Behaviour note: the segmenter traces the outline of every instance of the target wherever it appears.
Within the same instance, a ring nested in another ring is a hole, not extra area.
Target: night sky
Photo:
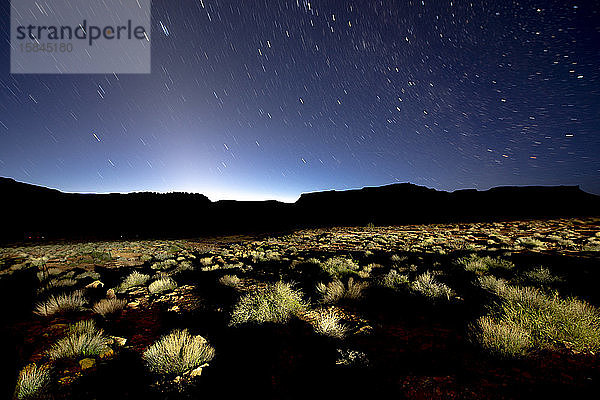
[[[295,200],[301,192],[409,182],[443,190],[511,185],[537,185],[578,184],[588,191],[600,194],[600,1],[424,1],[180,0],[153,0],[151,75],[10,75],[9,1],[1,0],[0,135],[0,175],[69,192],[189,191],[204,193],[211,198]]]

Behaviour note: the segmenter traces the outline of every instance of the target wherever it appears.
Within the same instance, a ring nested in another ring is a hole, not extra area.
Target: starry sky
[[[469,188],[485,189],[501,185],[580,185],[584,190],[600,194],[600,1],[590,0],[556,1],[482,1],[442,0],[409,1],[241,0],[154,0],[152,7],[152,73],[148,75],[10,75],[9,1],[0,0],[0,53],[0,175],[69,192],[189,191],[204,193],[210,198],[294,200],[303,192],[409,182],[442,190]]]

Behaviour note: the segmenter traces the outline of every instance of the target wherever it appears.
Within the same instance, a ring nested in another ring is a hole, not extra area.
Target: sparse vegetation
[[[339,315],[332,309],[327,309],[327,310],[319,312],[314,322],[313,323],[314,329],[317,334],[336,338],[342,338],[346,335],[348,331],[348,327],[341,323]]]
[[[86,300],[82,291],[75,291],[70,293],[58,295],[50,295],[47,300],[39,303],[35,307],[35,314],[42,316],[50,316],[58,313],[75,312],[83,310],[86,304]]]
[[[225,275],[220,278],[219,279],[219,283],[224,286],[232,287],[233,288],[237,288],[240,284],[241,281],[240,278],[234,275]]]
[[[476,321],[470,328],[471,338],[477,343],[486,351],[492,355],[501,358],[521,358],[526,356],[533,343],[530,335],[528,331],[522,328],[513,321],[502,320],[498,321],[489,316],[483,316]]]
[[[359,269],[359,265],[353,260],[348,258],[340,257],[332,257],[321,263],[322,270],[331,276],[338,278],[357,273]]]
[[[94,357],[105,353],[110,350],[109,344],[111,340],[105,336],[103,330],[84,330],[77,332],[70,332],[67,336],[60,339],[53,345],[50,348],[47,352],[48,357],[53,360],[69,358],[77,358]]]
[[[431,272],[427,272],[420,275],[411,284],[411,289],[416,293],[424,297],[431,302],[434,303],[441,301],[449,302],[455,298],[456,294],[449,286],[437,281]]]
[[[409,289],[410,281],[408,275],[401,274],[396,270],[390,270],[387,274],[383,275],[381,279],[381,286],[386,287],[392,289],[396,291],[403,291]]]
[[[548,295],[536,288],[512,286],[500,280],[494,282],[488,278],[485,284],[488,290],[494,294],[495,298],[490,307],[491,316],[499,323],[511,326],[516,326],[530,335],[534,349],[553,348],[560,346],[579,351],[597,351],[600,347],[600,313],[598,309],[583,301],[574,298],[564,299],[554,295]]]
[[[41,398],[46,395],[51,383],[52,369],[50,365],[45,364],[43,365],[29,364],[23,368],[19,374],[15,390],[14,397],[19,400],[28,400]]]
[[[308,305],[304,302],[302,292],[293,288],[291,284],[282,282],[278,282],[274,284],[269,284],[266,288],[258,289],[251,293],[245,295],[238,301],[233,310],[230,325],[234,326],[246,323],[255,323],[260,324],[268,322],[279,323],[285,323],[294,315],[306,309]]]
[[[125,278],[119,286],[118,289],[121,292],[123,292],[130,288],[134,287],[145,286],[150,279],[150,276],[139,272],[138,271],[134,271]]]
[[[162,277],[153,282],[149,285],[148,289],[151,294],[155,294],[173,290],[177,287],[177,284],[173,278],[169,277]]]
[[[127,304],[127,301],[123,299],[112,298],[110,299],[103,299],[96,303],[93,308],[94,312],[104,317],[107,317],[114,314],[120,313],[124,308]]]
[[[493,258],[488,256],[482,257],[473,254],[468,257],[461,258],[456,262],[460,265],[467,271],[482,275],[492,272],[503,272],[512,271],[515,265],[511,262],[498,257],[499,258]]]
[[[192,335],[186,330],[176,330],[162,337],[155,343],[149,347],[142,355],[148,369],[154,373],[164,375],[179,375],[210,362],[214,358],[215,352],[214,348],[202,336],[196,335]]]
[[[362,297],[363,290],[367,287],[366,283],[358,281],[355,281],[353,277],[349,277],[348,280],[347,285],[344,285],[343,282],[337,279],[330,282],[326,285],[323,283],[318,283],[316,288],[321,297],[320,300],[321,303],[330,304],[336,303],[343,299],[356,300]]]
[[[537,267],[523,273],[522,277],[525,282],[537,286],[544,287],[548,287],[556,285],[562,283],[563,279],[559,277],[554,275],[549,269],[542,266]]]

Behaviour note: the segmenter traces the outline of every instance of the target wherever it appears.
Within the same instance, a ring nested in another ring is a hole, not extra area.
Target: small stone
[[[108,289],[106,293],[106,298],[109,299],[114,299],[116,298],[116,294],[114,289]]]
[[[178,312],[180,311],[180,307],[177,305],[174,306],[169,308],[168,311],[171,312]]]
[[[91,358],[86,358],[79,361],[79,364],[82,370],[86,370],[92,368],[96,365],[96,363],[95,359]]]
[[[95,281],[85,286],[85,288],[89,289],[91,288],[95,289],[99,288],[104,287],[104,283],[98,280]]]
[[[190,372],[190,377],[200,377],[202,373],[203,366],[201,366],[196,368],[191,371]]]
[[[115,336],[111,336],[111,337],[116,345],[120,346],[124,346],[126,344],[127,340],[126,338],[119,337]]]
[[[139,307],[140,303],[139,301],[135,301],[128,303],[127,306],[132,308],[136,308]]]
[[[109,349],[99,355],[100,360],[101,359],[105,359],[110,358],[114,355],[114,351],[111,349]]]

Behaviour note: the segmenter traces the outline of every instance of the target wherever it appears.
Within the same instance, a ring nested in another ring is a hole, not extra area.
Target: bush
[[[514,269],[514,264],[511,262],[498,257],[499,258],[493,258],[488,256],[482,257],[473,254],[468,257],[464,257],[457,260],[458,265],[460,265],[467,271],[482,275],[492,271],[496,272],[501,271],[510,271]]]
[[[291,284],[282,282],[277,282],[266,287],[245,295],[241,298],[234,307],[229,325],[234,326],[246,323],[255,323],[260,324],[268,322],[281,323],[285,323],[294,315],[307,309],[307,305],[303,300],[303,296],[302,292],[293,288]]]
[[[92,333],[97,331],[96,323],[92,318],[87,320],[82,320],[70,325],[68,329],[68,333],[73,334]]]
[[[530,287],[517,287],[502,283],[490,289],[494,296],[494,300],[489,307],[491,313],[498,321],[515,325],[529,333],[535,349],[554,348],[560,346],[583,352],[588,351],[594,352],[600,350],[600,311],[586,302],[575,298],[564,299],[554,295],[548,295],[536,288]]]
[[[381,278],[381,286],[389,288],[398,291],[406,290],[409,287],[410,283],[408,276],[404,274],[400,274],[397,270],[391,270]]]
[[[104,335],[102,330],[93,329],[95,330],[85,330],[78,332],[69,333],[66,337],[58,340],[47,352],[48,357],[53,360],[69,358],[78,358],[93,357],[105,353],[110,350],[109,343],[112,341]]]
[[[241,281],[240,278],[234,275],[224,275],[219,279],[219,283],[224,286],[232,287],[233,288],[237,288],[240,284]]]
[[[532,344],[531,336],[528,331],[520,327],[511,321],[497,321],[489,316],[483,316],[470,326],[470,331],[471,339],[480,345],[487,352],[497,357],[508,359],[520,358],[526,355]]]
[[[190,335],[187,330],[175,330],[169,334],[164,336],[148,348],[143,354],[143,358],[149,370],[155,373],[160,374],[167,375],[171,374],[178,375],[203,365],[209,362],[214,358],[215,352],[213,347],[209,345],[206,339],[198,335]]]
[[[177,283],[170,277],[164,277],[152,282],[149,286],[149,292],[153,294],[167,291],[171,291],[177,287]]]
[[[426,273],[419,275],[411,285],[411,289],[416,293],[424,297],[433,303],[440,301],[449,301],[456,296],[455,292],[448,286],[435,280],[434,275],[427,271]]]
[[[59,313],[83,311],[86,301],[82,291],[75,291],[70,293],[58,295],[52,295],[45,301],[37,304],[35,308],[34,313],[41,316],[50,316]]]
[[[355,300],[362,297],[362,292],[365,288],[367,284],[357,281],[356,283],[352,277],[350,277],[346,286],[338,279],[330,282],[326,285],[323,283],[318,283],[316,288],[321,297],[319,301],[326,304],[332,304],[344,299]]]
[[[330,258],[321,264],[322,270],[331,276],[336,277],[342,277],[351,274],[356,274],[359,269],[359,265],[351,259],[346,258],[342,257],[334,257]]]
[[[20,371],[15,390],[14,397],[19,400],[34,399],[42,397],[49,389],[51,382],[52,368],[48,365],[37,366],[36,364],[29,364]]]
[[[150,276],[136,271],[134,271],[125,278],[118,288],[118,291],[122,292],[132,287],[145,286],[148,281],[150,280]]]
[[[94,312],[104,317],[121,312],[127,304],[127,300],[122,299],[111,298],[113,299],[103,299],[96,303],[93,308]]]
[[[169,259],[155,263],[151,266],[151,269],[166,270],[171,269],[177,266],[177,261],[173,259]]]
[[[563,279],[557,276],[553,275],[549,269],[542,266],[540,266],[523,273],[523,280],[536,286],[540,286],[544,287],[551,286],[562,283]]]
[[[325,311],[318,314],[313,324],[314,329],[316,333],[322,335],[337,338],[343,338],[346,334],[348,330],[348,327],[340,322],[340,318],[337,314],[334,309],[329,309]]]

